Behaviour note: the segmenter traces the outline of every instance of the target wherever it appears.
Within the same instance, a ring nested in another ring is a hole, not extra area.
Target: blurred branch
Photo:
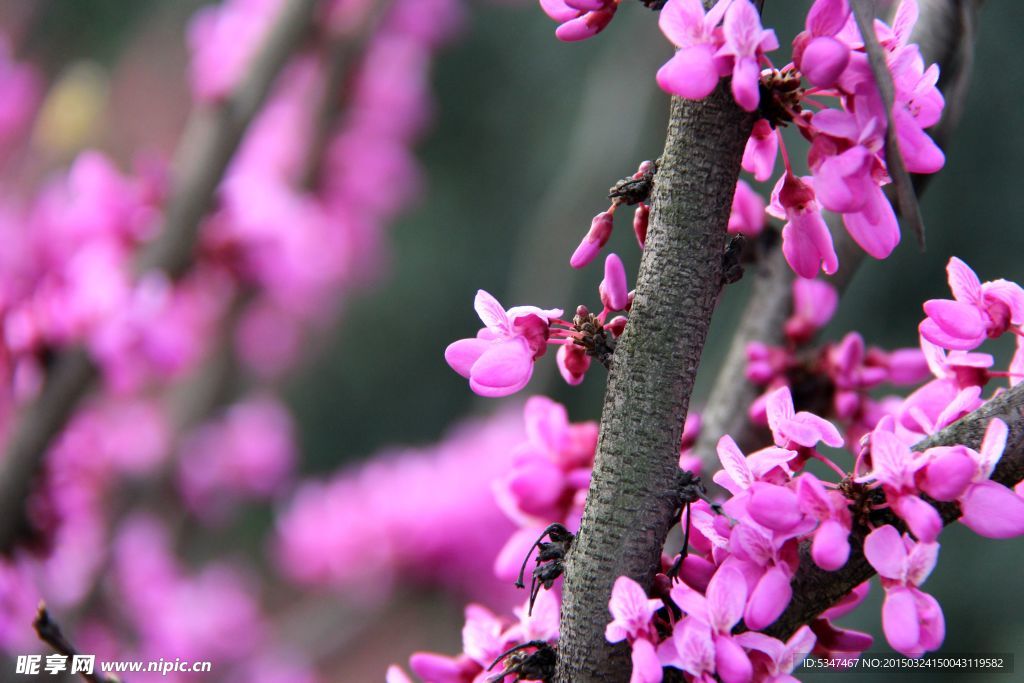
[[[58,624],[51,617],[44,603],[40,603],[36,616],[33,622],[33,627],[40,640],[48,644],[58,653],[70,659],[80,654],[64,635]],[[105,676],[99,673],[89,673],[81,672],[82,678],[90,683],[124,683],[119,678]]]
[[[746,348],[752,340],[775,346],[782,342],[782,323],[791,311],[791,285],[794,277],[778,245],[758,263],[754,288],[704,409],[701,433],[694,450],[708,470],[717,465],[715,446],[722,435],[729,433],[744,450],[757,444],[758,428],[748,419],[748,409],[761,390],[745,378]],[[947,100],[941,121],[928,131],[940,147],[946,149],[964,109],[974,52],[976,15],[981,0],[923,0],[920,4],[920,16],[911,39],[919,44],[926,63],[939,63],[941,76],[938,85]],[[828,214],[827,219],[835,238],[836,250],[841,263],[840,270],[829,281],[841,293],[851,281],[865,255],[841,226],[837,214]],[[914,182],[918,192],[924,192],[929,176],[915,175]]]
[[[223,175],[248,126],[264,101],[276,77],[293,51],[297,49],[311,21],[316,0],[289,0],[253,60],[247,75],[228,98],[211,106],[198,108],[190,117],[174,159],[175,175],[163,229],[148,252],[140,259],[138,271],[161,270],[176,279],[186,272],[192,260],[201,218],[208,208]],[[0,552],[8,552],[27,526],[24,507],[49,445],[64,427],[79,402],[90,390],[99,374],[87,351],[78,347],[65,352],[58,358],[39,398],[24,409],[18,417],[0,467]]]
[[[311,190],[316,188],[331,134],[339,112],[343,111],[352,91],[352,76],[358,65],[357,58],[363,53],[380,22],[392,5],[393,0],[377,0],[366,11],[358,26],[340,35],[331,34],[324,48],[324,77],[313,112],[309,141],[298,177],[299,187]]]
[[[800,550],[800,565],[792,581],[793,599],[779,619],[763,631],[784,641],[802,625],[810,622],[858,585],[869,579],[876,573],[863,554],[863,542],[870,530],[888,524],[905,529],[904,523],[895,516],[889,507],[872,513],[869,526],[855,525],[851,535],[851,554],[846,564],[836,572],[823,571],[813,562],[809,541],[802,542]],[[1004,453],[990,479],[1011,489],[1024,478],[1024,384],[1020,384],[989,401],[979,409],[915,445],[912,449],[919,452],[934,447],[962,444],[974,449],[979,448],[989,421],[994,418],[1002,419],[1010,428]],[[957,520],[962,512],[956,503],[935,503],[946,526]],[[885,499],[877,489],[878,503]]]

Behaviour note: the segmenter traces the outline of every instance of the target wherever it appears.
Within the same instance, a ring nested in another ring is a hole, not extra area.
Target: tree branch
[[[800,564],[792,582],[793,598],[786,610],[765,632],[784,641],[802,625],[810,622],[858,585],[869,579],[876,573],[863,555],[863,542],[870,529],[856,524],[851,535],[851,553],[848,562],[839,571],[831,572],[820,569],[810,557],[810,541],[802,542],[800,550]],[[979,448],[989,421],[993,418],[1000,418],[1009,426],[1009,433],[1004,453],[990,479],[1011,488],[1024,479],[1024,383],[988,401],[980,408],[934,435],[923,440],[912,448],[916,451],[922,451],[932,447],[962,444],[974,449]],[[904,529],[905,525],[888,508],[874,512],[870,519],[872,528],[888,524]],[[936,507],[947,525],[958,519],[961,513],[956,503],[937,503]]]
[[[70,659],[80,654],[63,633],[59,626],[51,617],[44,603],[40,603],[36,616],[33,622],[33,627],[40,640],[48,644],[58,653]],[[81,677],[90,683],[123,683],[120,679],[113,677],[107,677],[99,673],[89,673],[81,672]]]
[[[594,469],[581,528],[567,560],[562,612],[557,680],[563,683],[612,682],[629,680],[630,664],[628,646],[608,644],[604,637],[611,586],[618,576],[627,575],[649,586],[660,563],[660,553],[669,530],[675,523],[680,499],[678,457],[682,427],[711,316],[722,286],[722,257],[729,214],[743,150],[754,120],[734,103],[727,83],[722,83],[710,97],[697,102],[673,98],[667,140],[655,184],[650,226],[629,322],[615,352],[607,390]]]
[[[272,84],[310,25],[316,0],[289,0],[253,60],[246,77],[228,98],[210,107],[199,107],[190,117],[174,160],[175,175],[163,229],[148,251],[140,259],[138,272],[161,270],[175,279],[185,273],[191,263],[202,216],[207,210],[223,175],[249,124],[263,103]],[[0,466],[0,551],[9,552],[21,534],[27,530],[24,507],[50,444],[65,426],[78,404],[91,389],[99,374],[86,349],[74,348],[62,353],[55,363],[40,396],[20,412]]]
[[[755,284],[702,414],[702,431],[693,450],[708,469],[717,468],[716,443],[723,434],[730,434],[744,450],[757,447],[758,430],[747,417],[747,410],[761,390],[745,378],[746,348],[753,340],[776,346],[782,342],[782,323],[791,311],[791,286],[794,276],[777,245],[764,256],[757,266]],[[979,0],[920,0],[920,16],[910,40],[918,43],[926,62],[940,64],[939,88],[947,99],[941,121],[928,131],[939,146],[945,149],[963,112],[973,58]],[[849,237],[833,213],[826,216],[834,238],[841,265],[839,272],[829,280],[841,293],[849,283],[865,256]],[[914,175],[914,187],[919,194],[925,190],[931,175]]]

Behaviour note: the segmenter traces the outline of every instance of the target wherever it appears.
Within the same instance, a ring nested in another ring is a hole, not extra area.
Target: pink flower
[[[1024,323],[1024,289],[1015,283],[1003,280],[981,283],[973,270],[958,258],[952,256],[947,267],[948,280],[955,300],[937,299],[929,300],[923,305],[927,317],[920,325],[920,334],[927,340],[946,349],[971,350],[977,347],[987,338],[995,338]]]
[[[794,61],[805,77],[814,85],[820,87],[832,87],[850,60],[850,47],[835,37],[846,23],[851,11],[846,0],[816,0],[807,15],[806,30],[794,39]]]
[[[782,448],[791,448],[795,445],[813,448],[820,442],[833,447],[843,446],[843,439],[834,425],[825,419],[806,411],[795,412],[791,393],[788,386],[783,386],[768,395],[766,408],[768,421],[776,445]]]
[[[784,256],[794,272],[803,278],[813,278],[820,269],[830,275],[838,269],[838,261],[829,230],[823,218],[809,178],[800,179],[788,172],[776,184],[768,210],[769,214],[786,221],[782,231]]]
[[[728,224],[728,233],[733,234],[742,234],[750,236],[759,235],[763,230],[765,222],[766,201],[744,181],[740,179],[737,183]]]
[[[779,139],[768,120],[763,118],[756,121],[751,134],[746,144],[742,161],[742,168],[751,173],[758,182],[764,182],[770,178],[775,165],[778,152]]]
[[[793,298],[793,313],[785,324],[786,336],[796,344],[805,343],[832,319],[838,303],[838,294],[832,286],[823,280],[798,278],[794,281],[792,290]]]
[[[882,614],[883,626],[887,641],[897,651],[909,657],[921,657],[925,652],[937,649],[944,639],[944,618],[938,602],[931,596],[918,589],[934,568],[939,548],[938,544],[926,542],[915,543],[906,534],[902,537],[894,527],[887,525],[873,531],[865,540],[864,547],[865,556],[881,577],[886,593]]]
[[[748,656],[731,631],[743,616],[747,598],[747,583],[739,569],[728,566],[721,566],[710,581],[705,596],[683,583],[675,585],[671,591],[672,599],[688,617],[676,625],[672,639],[666,641],[658,651],[663,663],[680,668],[696,677],[706,673],[715,674],[725,683],[744,683],[752,678],[752,667]]]
[[[766,683],[789,683],[797,681],[791,674],[794,670],[812,650],[816,642],[816,637],[811,628],[805,625],[796,631],[785,643],[764,634],[753,631],[748,631],[737,636],[736,640],[749,651],[754,650],[751,654],[751,660],[754,665],[756,680]],[[764,656],[758,656],[758,652]]]
[[[612,253],[606,257],[604,273],[604,278],[599,286],[600,297],[606,311],[618,311],[625,310],[629,303],[629,293],[624,265],[621,260],[616,254]]]
[[[657,82],[662,89],[672,94],[689,99],[702,99],[710,94],[717,85],[720,77],[729,73],[728,65],[724,60],[720,63],[715,60],[716,51],[723,45],[723,39],[715,30],[723,17],[731,0],[720,0],[706,15],[701,0],[669,0],[660,13],[659,26],[667,38],[679,49],[669,62],[662,66],[657,73]]]
[[[652,642],[658,637],[651,621],[654,614],[662,605],[661,600],[649,598],[640,586],[630,578],[624,576],[618,578],[613,586],[609,607],[614,620],[606,626],[606,639],[613,643],[628,640],[631,646],[633,667],[630,683],[660,683],[662,679],[662,667]]]
[[[759,62],[764,52],[775,50],[779,45],[774,31],[763,29],[758,11],[749,0],[733,0],[726,11],[723,24],[724,46],[719,49],[715,56],[719,58],[726,56],[733,58],[731,87],[735,101],[745,110],[751,112],[757,109],[760,101],[759,85],[760,79],[760,69]]]
[[[602,31],[611,21],[618,6],[618,0],[540,0],[541,7],[550,17],[561,24],[556,31],[556,37],[563,41],[572,42],[587,39]]]
[[[951,449],[931,449],[927,452],[932,458],[925,471],[928,489],[947,496],[939,500],[959,500],[962,511],[960,522],[980,535],[991,538],[1010,538],[1024,534],[1024,501],[1013,490],[989,479],[1004,451],[1008,432],[1006,423],[994,417],[989,423],[979,451],[962,446]]]
[[[828,571],[835,571],[845,565],[850,553],[849,536],[851,528],[851,517],[846,499],[836,491],[830,491],[811,473],[804,473],[798,478],[797,487],[798,506],[804,513],[817,519],[820,523],[814,533],[811,551],[812,558],[819,567]]]
[[[713,481],[729,491],[735,497],[750,489],[755,482],[774,470],[786,467],[786,463],[797,456],[796,451],[780,448],[767,448],[751,453],[749,457],[745,457],[730,435],[723,435],[717,445],[717,452],[723,469],[713,475]]]
[[[942,520],[935,508],[920,498],[914,475],[928,462],[925,454],[916,454],[892,432],[886,430],[880,425],[871,435],[871,452],[872,472],[857,478],[858,482],[874,481],[882,485],[887,500],[896,514],[904,520],[917,538],[926,543],[934,542],[942,528]]]
[[[641,203],[636,209],[634,213],[633,226],[634,232],[640,248],[643,249],[645,245],[649,224],[650,208],[646,203]]]
[[[591,227],[571,257],[570,264],[573,268],[581,268],[593,261],[610,238],[614,225],[613,213],[606,211],[596,215],[592,220]]]
[[[483,290],[479,290],[475,300],[475,309],[485,325],[475,338],[459,340],[448,346],[445,352],[445,359],[456,372],[469,379],[471,389],[480,396],[495,397],[506,396],[522,389],[532,376],[534,360],[544,354],[549,333],[550,320],[561,315],[561,310],[544,310],[531,306],[517,307],[505,311],[494,297]]]
[[[609,606],[613,619],[607,626],[605,634],[608,642],[615,643],[628,639],[631,641],[642,638],[651,639],[654,635],[651,622],[654,613],[663,606],[661,600],[649,598],[640,585],[628,577],[620,576],[613,585]]]
[[[591,364],[591,358],[583,347],[573,344],[562,344],[556,353],[556,363],[562,377],[569,385],[576,386],[582,382]]]

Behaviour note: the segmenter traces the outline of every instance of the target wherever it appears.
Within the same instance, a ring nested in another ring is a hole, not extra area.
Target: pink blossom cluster
[[[527,440],[514,450],[513,458],[506,471],[493,482],[494,496],[503,512],[519,527],[508,540],[496,558],[494,572],[502,580],[511,582],[518,576],[523,559],[532,555],[533,545],[550,523],[560,523],[574,533],[579,527],[597,444],[598,426],[595,422],[570,423],[565,407],[545,397],[533,396],[525,403],[524,414]]]
[[[424,585],[441,585],[492,604],[511,604],[501,596],[511,594],[511,579],[500,583],[491,579],[493,559],[514,527],[496,502],[490,486],[511,469],[516,445],[525,439],[520,407],[458,426],[437,445],[427,448],[390,449],[373,456],[365,465],[342,471],[327,479],[313,479],[301,483],[291,500],[278,514],[272,552],[284,576],[301,587],[333,589],[369,602],[385,599],[396,585],[412,578]]]
[[[987,338],[1019,333],[1017,312],[1024,290],[1004,280],[984,284],[957,258],[948,267],[953,299],[926,302],[927,319],[921,324],[922,348],[888,352],[867,348],[857,333],[816,350],[810,345],[836,309],[837,293],[824,281],[799,279],[794,284],[794,312],[784,325],[786,348],[752,347],[749,373],[771,385],[754,406],[773,437],[770,445],[745,455],[727,434],[716,447],[723,468],[712,477],[728,494],[716,507],[699,500],[680,516],[689,543],[676,563],[667,555],[651,594],[629,577],[620,577],[612,589],[606,638],[631,646],[634,683],[660,683],[667,667],[683,670],[689,680],[738,682],[788,680],[807,654],[851,660],[872,645],[872,637],[833,623],[856,608],[868,593],[866,582],[783,641],[767,634],[793,599],[792,579],[799,567],[802,545],[814,564],[827,572],[841,570],[851,558],[854,529],[866,529],[862,553],[879,576],[885,595],[882,610],[883,631],[890,646],[909,658],[940,648],[946,631],[940,603],[921,588],[937,561],[943,519],[934,503],[956,503],[961,524],[987,538],[1011,538],[1024,534],[1024,488],[1011,489],[989,479],[1004,451],[1008,429],[1001,419],[991,419],[981,446],[951,445],[915,451],[912,445],[983,404],[981,388],[990,378],[991,356],[981,363],[973,349]],[[577,529],[596,445],[596,425],[572,425],[561,405],[537,396],[525,404],[528,442],[516,452],[509,471],[495,480],[494,491],[501,506],[520,526],[499,556],[495,568],[500,577],[510,579],[550,522]],[[484,662],[466,652],[452,660],[415,654],[411,667],[426,681],[475,681]],[[794,405],[794,376],[801,374],[830,384],[824,410],[846,425],[846,438],[831,421]],[[875,401],[868,391],[882,384],[920,384],[931,373],[936,377],[907,397]],[[812,459],[824,464],[836,478],[822,478],[804,469]],[[840,449],[848,443],[845,468],[821,448]],[[679,466],[689,470],[693,461],[684,442]],[[407,681],[406,674],[393,667],[390,681]],[[955,348],[943,348],[925,338],[929,335]],[[525,644],[506,639],[505,648]],[[559,595],[556,584],[547,595]]]
[[[599,286],[599,294],[603,307],[600,314],[594,315],[584,306],[579,306],[573,321],[562,320],[562,309],[542,309],[531,306],[518,306],[506,310],[489,292],[478,290],[475,300],[475,310],[485,326],[479,330],[475,338],[461,339],[449,345],[445,352],[445,360],[459,374],[469,379],[470,387],[477,394],[488,397],[507,396],[524,388],[532,376],[535,361],[546,353],[548,345],[559,346],[556,360],[560,373],[567,383],[574,385],[581,383],[593,357],[610,351],[614,342],[625,329],[627,317],[619,315],[609,320],[609,314],[628,311],[633,298],[628,288],[624,265],[616,254],[608,254],[605,263],[605,275]]]
[[[823,218],[824,209],[841,215],[846,231],[873,258],[886,259],[901,239],[896,215],[882,188],[891,182],[886,159],[886,136],[891,118],[900,154],[908,171],[920,174],[934,173],[944,165],[944,154],[924,131],[940,119],[945,101],[937,88],[938,67],[925,65],[918,45],[908,42],[918,16],[917,0],[901,0],[891,27],[877,19],[873,25],[894,84],[894,107],[887,113],[863,43],[847,0],[816,0],[808,12],[805,28],[792,42],[792,61],[777,68],[766,55],[780,46],[773,29],[764,29],[757,9],[751,0],[720,0],[707,12],[700,0],[668,0],[661,9],[658,25],[678,51],[657,73],[658,84],[670,94],[697,100],[707,97],[726,76],[736,103],[757,117],[744,154],[743,166],[759,183],[771,180],[781,149],[785,172],[776,180],[768,206],[743,179],[738,184],[729,226],[730,232],[756,234],[764,228],[764,211],[782,221],[783,253],[795,273],[809,279],[820,271],[835,273],[839,265],[831,234]],[[562,24],[557,33],[564,41],[590,37],[610,21],[617,3],[544,0],[541,7]],[[800,177],[793,171],[780,128],[792,123],[810,144],[807,159],[811,175]],[[583,242],[591,252],[605,243],[612,227],[612,211],[598,214]],[[635,221],[646,226],[646,205],[640,206]],[[577,250],[572,263],[577,267],[586,262]]]
[[[775,445],[744,455],[728,435],[719,440],[718,452],[723,468],[713,479],[730,493],[718,515],[703,501],[692,506],[689,550],[680,566],[678,580],[662,578],[668,592],[651,597],[627,576],[616,582],[608,608],[613,618],[606,631],[609,642],[629,641],[633,652],[633,681],[660,683],[664,666],[682,669],[695,680],[766,681],[790,674],[808,652],[824,656],[854,657],[872,644],[870,636],[836,627],[831,621],[849,612],[868,593],[866,584],[783,642],[761,632],[778,620],[792,598],[791,580],[799,564],[798,546],[807,541],[813,563],[830,572],[842,568],[851,556],[850,535],[853,523],[871,524],[862,501],[875,500],[874,491],[884,493],[884,504],[910,531],[902,534],[890,523],[875,527],[865,538],[864,555],[880,576],[886,595],[882,611],[883,627],[890,646],[906,656],[918,657],[941,646],[945,623],[937,600],[920,589],[935,564],[939,548],[937,537],[944,523],[935,508],[924,499],[958,502],[963,513],[959,521],[984,537],[1007,538],[1024,534],[1024,497],[988,478],[1003,452],[1007,430],[1004,422],[993,418],[979,452],[965,446],[937,447],[917,453],[893,429],[892,419],[882,420],[850,471],[843,470],[816,449],[819,442],[835,447],[844,443],[834,425],[811,413],[795,411],[785,386],[769,395],[767,411]],[[801,469],[810,458],[825,461],[841,476],[834,484]],[[745,631],[733,632],[742,619]]]
[[[315,35],[290,59],[246,133],[201,222],[192,260],[182,275],[138,271],[139,262],[160,234],[179,180],[166,160],[140,154],[128,170],[100,151],[89,150],[18,195],[13,181],[0,199],[0,379],[0,445],[6,447],[16,414],[41,393],[54,359],[82,348],[101,371],[99,385],[71,418],[44,458],[43,474],[27,505],[32,532],[10,558],[0,559],[0,649],[22,653],[36,641],[29,627],[40,598],[65,614],[109,600],[125,609],[83,623],[81,643],[120,659],[175,657],[224,661],[223,679],[312,681],[301,657],[272,649],[258,583],[217,562],[195,569],[177,564],[169,532],[150,519],[115,529],[115,520],[133,510],[175,515],[188,537],[223,534],[237,505],[247,501],[271,502],[289,485],[298,450],[290,415],[264,388],[296,365],[307,334],[334,321],[346,296],[382,272],[389,224],[416,199],[422,183],[413,148],[429,125],[432,107],[429,78],[433,59],[462,23],[461,0],[397,0],[378,12],[364,0],[318,2]],[[199,112],[222,105],[243,80],[284,3],[279,0],[229,0],[200,9],[189,28],[192,95]],[[24,153],[45,86],[33,66],[15,62],[5,38],[0,41],[0,172],[5,178],[33,176]],[[485,491],[479,530],[463,542],[485,546],[485,569],[510,525]],[[207,397],[210,368],[224,356],[238,362],[239,385],[258,388],[245,396]],[[330,46],[340,40],[351,42],[344,92],[328,92]],[[414,552],[423,526],[410,507],[402,541]],[[316,135],[321,100],[338,112],[320,140]],[[456,554],[452,545],[436,550],[439,562]],[[437,516],[459,524],[462,518],[451,509]],[[408,481],[427,496],[422,478]]]
[[[483,683],[488,680],[509,683],[515,679],[512,675],[501,676],[501,656],[513,648],[530,643],[557,641],[559,630],[559,601],[554,593],[543,593],[531,609],[524,605],[516,609],[514,619],[498,616],[482,605],[472,604],[465,609],[465,624],[462,631],[463,652],[455,657],[423,652],[414,654],[408,664],[414,673],[429,683]],[[413,683],[408,675],[397,666],[391,666],[387,672],[386,683]]]
[[[899,398],[877,399],[872,395],[881,385],[906,386],[919,384],[930,375],[925,352],[913,347],[888,351],[866,345],[861,334],[851,331],[837,342],[829,342],[816,346],[812,343],[818,331],[830,322],[838,302],[837,292],[826,281],[797,278],[792,287],[793,313],[784,323],[785,345],[777,347],[758,342],[748,343],[746,376],[751,382],[765,387],[765,391],[749,408],[750,417],[756,424],[767,425],[766,402],[772,391],[782,386],[788,386],[801,402],[820,407],[818,411],[835,419],[844,426],[848,441],[855,442],[873,429],[880,419],[900,404]]]

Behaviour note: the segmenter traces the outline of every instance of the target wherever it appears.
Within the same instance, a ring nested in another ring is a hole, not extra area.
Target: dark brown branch
[[[722,434],[730,434],[744,450],[758,446],[758,431],[747,417],[747,409],[761,390],[745,379],[746,348],[753,340],[776,346],[782,342],[782,322],[791,310],[791,285],[794,276],[783,258],[780,246],[767,253],[757,266],[754,287],[702,414],[703,428],[694,450],[708,469],[718,468],[715,446]],[[980,4],[979,0],[924,0],[919,3],[920,15],[910,40],[919,44],[926,62],[940,64],[940,80],[938,86],[947,100],[942,119],[928,132],[939,146],[946,149],[965,106],[975,41],[976,12]],[[836,215],[827,215],[841,265],[839,272],[829,280],[841,293],[849,283],[865,256],[840,225]],[[913,179],[918,193],[923,192],[931,175],[915,175]]]
[[[249,124],[261,106],[278,73],[300,42],[311,21],[315,0],[289,0],[271,29],[261,50],[257,53],[245,78],[228,98],[212,106],[200,108],[190,117],[174,160],[174,181],[163,228],[151,248],[140,258],[139,273],[160,269],[172,277],[179,277],[186,272],[192,260],[201,218],[209,207],[217,187]],[[70,349],[59,356],[40,396],[19,414],[0,464],[0,552],[8,552],[28,526],[24,516],[24,507],[41,467],[45,452],[98,378],[98,371],[84,349]]]
[[[650,226],[629,323],[616,349],[604,404],[598,449],[581,530],[569,554],[564,590],[557,680],[562,683],[613,682],[630,679],[629,647],[609,644],[604,637],[611,587],[617,576],[627,575],[649,586],[660,563],[661,550],[669,529],[674,525],[680,501],[678,455],[682,427],[710,321],[722,284],[722,255],[727,235],[726,226],[743,150],[754,120],[734,103],[727,83],[721,84],[709,98],[698,102],[673,99],[666,145],[656,179]]]
[[[810,542],[804,542],[800,549],[800,565],[792,582],[793,598],[786,610],[765,632],[784,641],[803,624],[807,624],[858,585],[872,577],[876,573],[863,555],[863,541],[869,530],[862,526],[855,526],[851,538],[851,555],[846,565],[836,572],[825,571],[815,565],[810,555]],[[1024,479],[1024,383],[985,403],[982,407],[913,447],[916,452],[937,446],[963,444],[978,450],[988,424],[992,418],[1002,419],[1009,427],[1009,435],[1004,453],[992,476],[992,480],[1011,488]],[[889,508],[873,513],[870,521],[874,527],[889,524],[904,528],[902,522],[895,517]],[[936,504],[945,524],[953,523],[961,515],[957,504]]]
[[[40,603],[36,616],[33,622],[33,627],[39,639],[52,647],[56,652],[65,656],[70,660],[80,654],[63,633],[60,627],[51,617],[44,603]],[[94,673],[81,672],[82,678],[90,683],[124,683],[121,679],[114,677],[107,677],[96,671],[94,666]]]

